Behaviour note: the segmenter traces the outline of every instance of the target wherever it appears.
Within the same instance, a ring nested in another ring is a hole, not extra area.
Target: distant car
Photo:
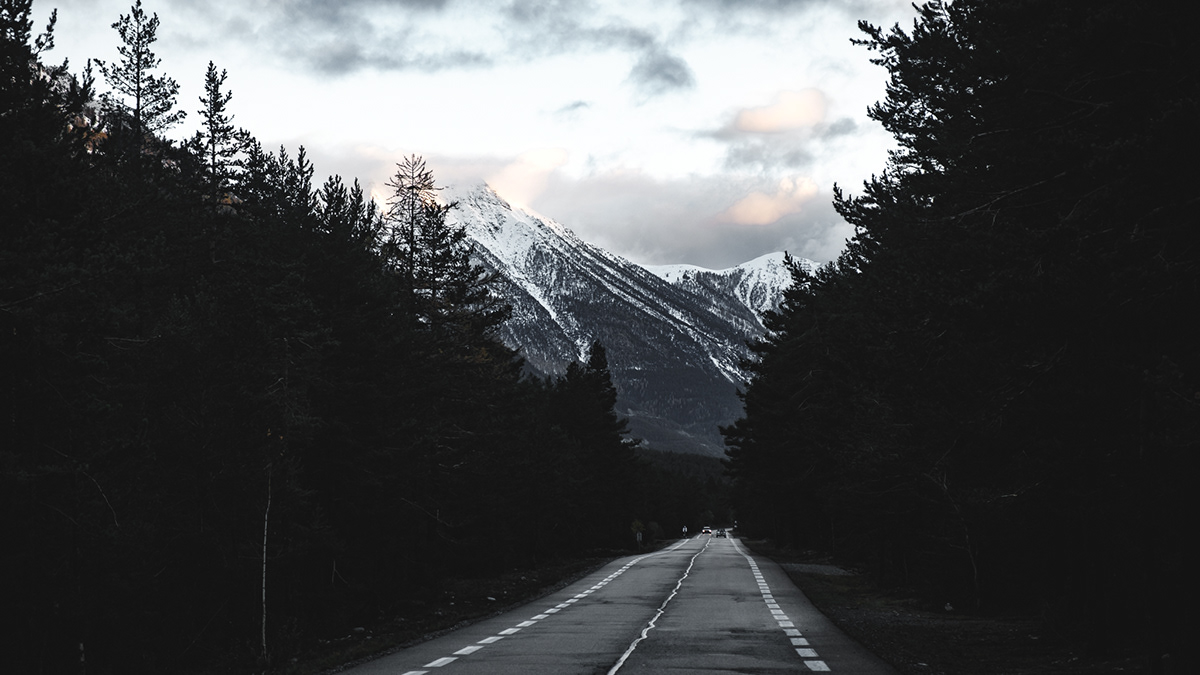
[[[708,526],[704,526],[701,531],[701,534],[705,534],[710,535],[712,534],[712,529]]]
[[[727,536],[726,530],[722,529],[718,529],[715,533],[714,535],[715,537],[726,538]]]

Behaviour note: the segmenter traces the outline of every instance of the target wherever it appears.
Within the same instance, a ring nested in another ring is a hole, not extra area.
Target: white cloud
[[[549,175],[568,161],[570,153],[562,148],[539,148],[523,153],[510,163],[498,171],[487,176],[487,182],[499,195],[514,206],[531,208],[532,202],[545,191]]]
[[[870,53],[849,44],[860,18],[885,26],[913,16],[904,0],[754,0],[682,0],[647,3],[637,0],[510,0],[355,0],[331,4],[313,0],[282,0],[261,5],[227,0],[145,0],[162,21],[156,49],[164,72],[181,83],[179,102],[190,118],[171,133],[177,139],[192,135],[207,61],[230,71],[231,113],[269,149],[306,147],[320,177],[334,172],[380,192],[400,156],[422,154],[442,184],[488,181],[509,199],[556,218],[591,241],[644,262],[732,264],[781,247],[817,260],[835,256],[847,227],[828,205],[833,181],[852,189],[882,168],[889,138],[865,114],[866,106],[883,96],[884,70],[869,64]],[[77,72],[88,57],[115,58],[117,38],[110,25],[132,0],[34,0],[35,21],[60,6],[56,48],[47,58],[69,57]]]
[[[817,89],[810,88],[799,91],[785,91],[780,93],[772,104],[766,106],[744,109],[737,114],[734,123],[735,128],[741,131],[759,133],[776,133],[814,127],[824,121],[828,104],[826,96]]]
[[[716,269],[732,266],[769,252],[786,250],[803,257],[824,262],[838,256],[850,229],[832,209],[830,192],[818,190],[815,184],[802,178],[767,185],[754,178],[715,174],[672,179],[629,170],[599,173],[576,178],[559,171],[550,174],[546,190],[531,204],[538,212],[559,220],[585,239],[641,264],[688,263]],[[779,217],[761,224],[747,225],[724,216],[731,206],[760,193],[764,203],[771,203]]]
[[[816,197],[819,191],[815,183],[806,178],[786,178],[781,180],[776,190],[770,194],[759,191],[752,192],[735,203],[720,215],[721,220],[742,225],[764,225],[777,222],[785,216],[800,212],[806,203]]]

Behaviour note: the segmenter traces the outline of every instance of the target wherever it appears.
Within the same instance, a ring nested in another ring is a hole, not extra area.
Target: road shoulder
[[[905,675],[1050,675],[1095,675],[1138,672],[1145,662],[1132,654],[1113,657],[1089,657],[1085,651],[1055,635],[1038,617],[981,617],[936,607],[903,588],[885,591],[876,588],[866,575],[837,567],[818,554],[780,551],[762,541],[742,541],[758,555],[763,555],[778,563],[818,610],[851,637]]]

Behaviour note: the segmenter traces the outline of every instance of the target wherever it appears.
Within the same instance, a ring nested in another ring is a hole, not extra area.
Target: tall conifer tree
[[[393,189],[385,215],[388,226],[384,247],[385,254],[392,262],[401,281],[402,304],[415,304],[418,239],[422,220],[426,207],[434,203],[436,192],[432,171],[428,169],[423,159],[414,154],[404,158],[397,165],[397,171],[386,184]]]
[[[508,308],[490,293],[488,286],[492,277],[471,261],[471,245],[463,228],[446,220],[455,204],[439,204],[436,200],[437,189],[432,174],[421,157],[412,154],[397,164],[397,172],[387,184],[394,189],[386,215],[387,231],[383,245],[384,251],[400,281],[401,303],[416,321],[439,331],[451,328],[466,344],[477,341],[508,316]]]
[[[129,14],[123,14],[111,25],[118,33],[122,43],[118,47],[119,61],[111,63],[98,61],[98,67],[113,91],[104,96],[105,107],[116,116],[115,123],[119,126],[128,126],[133,140],[133,149],[140,153],[144,149],[147,135],[160,132],[180,122],[186,115],[185,111],[175,109],[179,86],[175,80],[167,76],[154,74],[162,61],[151,49],[156,40],[159,21],[156,13],[147,18],[140,0],[136,0]]]
[[[203,107],[198,111],[202,119],[202,126],[192,141],[195,152],[201,157],[206,169],[208,184],[207,194],[213,205],[219,203],[233,181],[237,155],[243,151],[249,141],[249,134],[244,130],[235,128],[232,115],[226,109],[232,97],[232,91],[221,91],[228,75],[224,69],[218,74],[213,62],[209,61],[205,79],[205,95],[199,99]]]

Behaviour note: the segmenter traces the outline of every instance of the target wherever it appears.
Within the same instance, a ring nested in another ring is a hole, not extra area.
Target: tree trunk
[[[267,640],[267,551],[269,520],[272,493],[271,486],[271,465],[268,465],[268,486],[266,506],[264,512],[263,544],[262,553],[262,606],[261,641],[262,659],[264,663],[269,664]]]

